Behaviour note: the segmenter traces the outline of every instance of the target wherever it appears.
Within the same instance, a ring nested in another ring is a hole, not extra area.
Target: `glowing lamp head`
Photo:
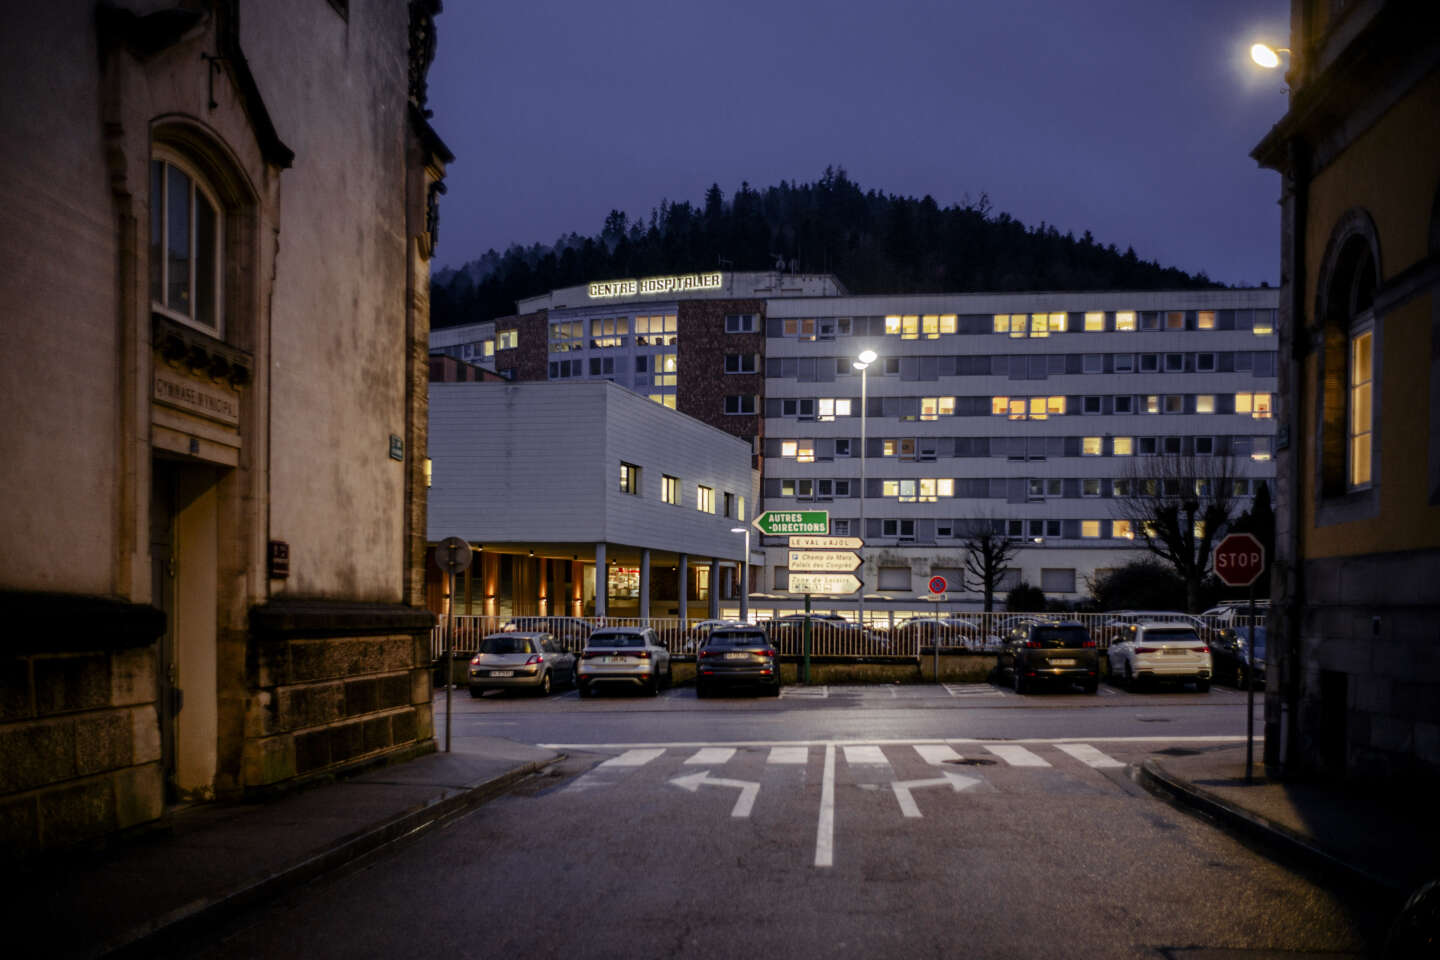
[[[874,362],[877,358],[876,352],[872,350],[865,350],[859,354],[858,358],[859,362],[867,365]]]
[[[1258,65],[1267,69],[1277,68],[1280,62],[1277,50],[1262,43],[1256,43],[1251,46],[1250,51],[1251,58]]]

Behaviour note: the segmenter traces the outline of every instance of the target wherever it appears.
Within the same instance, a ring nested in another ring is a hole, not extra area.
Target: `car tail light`
[[[711,651],[707,648],[702,648],[699,652],[699,657],[708,657],[713,655]]]
[[[641,650],[631,654],[641,660],[648,660],[651,654],[649,650]]]
[[[1088,639],[1082,643],[1082,648],[1092,648],[1096,647],[1096,641],[1092,639]]]
[[[535,665],[543,662],[543,655],[536,654],[528,657],[525,663],[526,666]]]
[[[1202,645],[1198,650],[1199,653],[1206,654],[1210,653],[1210,648],[1206,645]]]
[[[472,665],[478,665],[480,662],[481,654],[477,654],[471,658],[470,663]]]
[[[1023,644],[1027,648],[1040,648],[1042,645],[1039,641],[1028,640]]]

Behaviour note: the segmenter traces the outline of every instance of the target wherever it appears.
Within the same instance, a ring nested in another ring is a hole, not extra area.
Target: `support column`
[[[571,561],[569,565],[569,581],[568,608],[566,616],[583,617],[583,564],[577,559]]]
[[[709,565],[709,581],[708,616],[712,619],[719,619],[719,578],[720,568],[719,561],[713,558]]]
[[[648,548],[641,549],[639,580],[639,613],[641,626],[648,626],[650,617],[650,582],[651,554]]]
[[[688,619],[688,554],[682,552],[678,557],[678,595],[679,599],[678,612],[681,628],[683,630]]]
[[[595,550],[595,617],[603,617],[607,615],[608,599],[608,566],[606,554],[606,543],[596,543]]]

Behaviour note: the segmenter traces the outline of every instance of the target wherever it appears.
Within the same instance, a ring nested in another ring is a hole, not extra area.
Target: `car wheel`
[[[578,697],[582,699],[588,698],[593,694],[590,685],[586,682],[577,680],[576,687]]]
[[[475,698],[479,698],[483,696],[484,692],[483,688],[475,687],[473,686],[469,688],[470,697]]]
[[[536,694],[543,697],[549,695],[552,691],[552,681],[550,673],[547,671],[542,674],[536,689]]]
[[[1098,680],[1094,681],[1088,681],[1083,684],[1083,689],[1086,694],[1097,694],[1099,685]]]
[[[1211,681],[1207,679],[1205,680],[1200,680],[1196,682],[1196,690],[1200,693],[1205,693],[1209,692],[1211,685]]]
[[[651,697],[658,696],[660,689],[660,674],[654,673],[650,680],[646,691]]]
[[[1132,690],[1134,689],[1135,683],[1131,666],[1128,662],[1125,664],[1124,675],[1124,685],[1127,689]]]
[[[781,684],[778,677],[776,681],[768,690],[768,695],[774,698],[780,697],[781,693]]]
[[[1248,689],[1248,685],[1243,666],[1237,666],[1235,670],[1234,681],[1235,688],[1239,690],[1244,690]]]
[[[664,679],[664,685],[667,689],[673,686],[673,669],[671,664],[668,661]]]
[[[1013,689],[1016,694],[1025,694],[1028,688],[1024,678],[1019,670],[1017,665],[1013,671]]]
[[[705,684],[697,678],[695,686],[696,695],[697,699],[702,699],[707,697],[709,692]]]

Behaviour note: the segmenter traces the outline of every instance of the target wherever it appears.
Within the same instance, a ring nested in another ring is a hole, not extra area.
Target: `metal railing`
[[[1193,625],[1203,641],[1214,642],[1223,630],[1248,627],[1249,617],[1234,611],[1224,618],[1195,616],[1176,612],[1032,613],[995,612],[959,614],[949,617],[916,616],[903,622],[892,619],[893,615],[876,611],[873,620],[867,611],[867,626],[862,630],[853,620],[812,616],[810,654],[815,657],[849,658],[914,659],[934,652],[937,639],[941,653],[994,653],[1010,630],[1027,619],[1059,619],[1083,624],[1102,650],[1119,634],[1123,622],[1162,622]],[[509,618],[461,615],[448,618],[457,658],[477,653],[485,635],[512,630],[531,630],[552,633],[567,650],[580,651],[592,630],[604,626],[647,626],[654,630],[661,644],[680,659],[693,655],[713,620],[621,617],[584,618],[527,616]],[[803,616],[787,614],[757,621],[784,657],[800,657],[804,654]],[[432,654],[437,660],[445,654],[447,618],[442,617],[431,637]],[[1269,611],[1257,609],[1256,622],[1263,627]]]

